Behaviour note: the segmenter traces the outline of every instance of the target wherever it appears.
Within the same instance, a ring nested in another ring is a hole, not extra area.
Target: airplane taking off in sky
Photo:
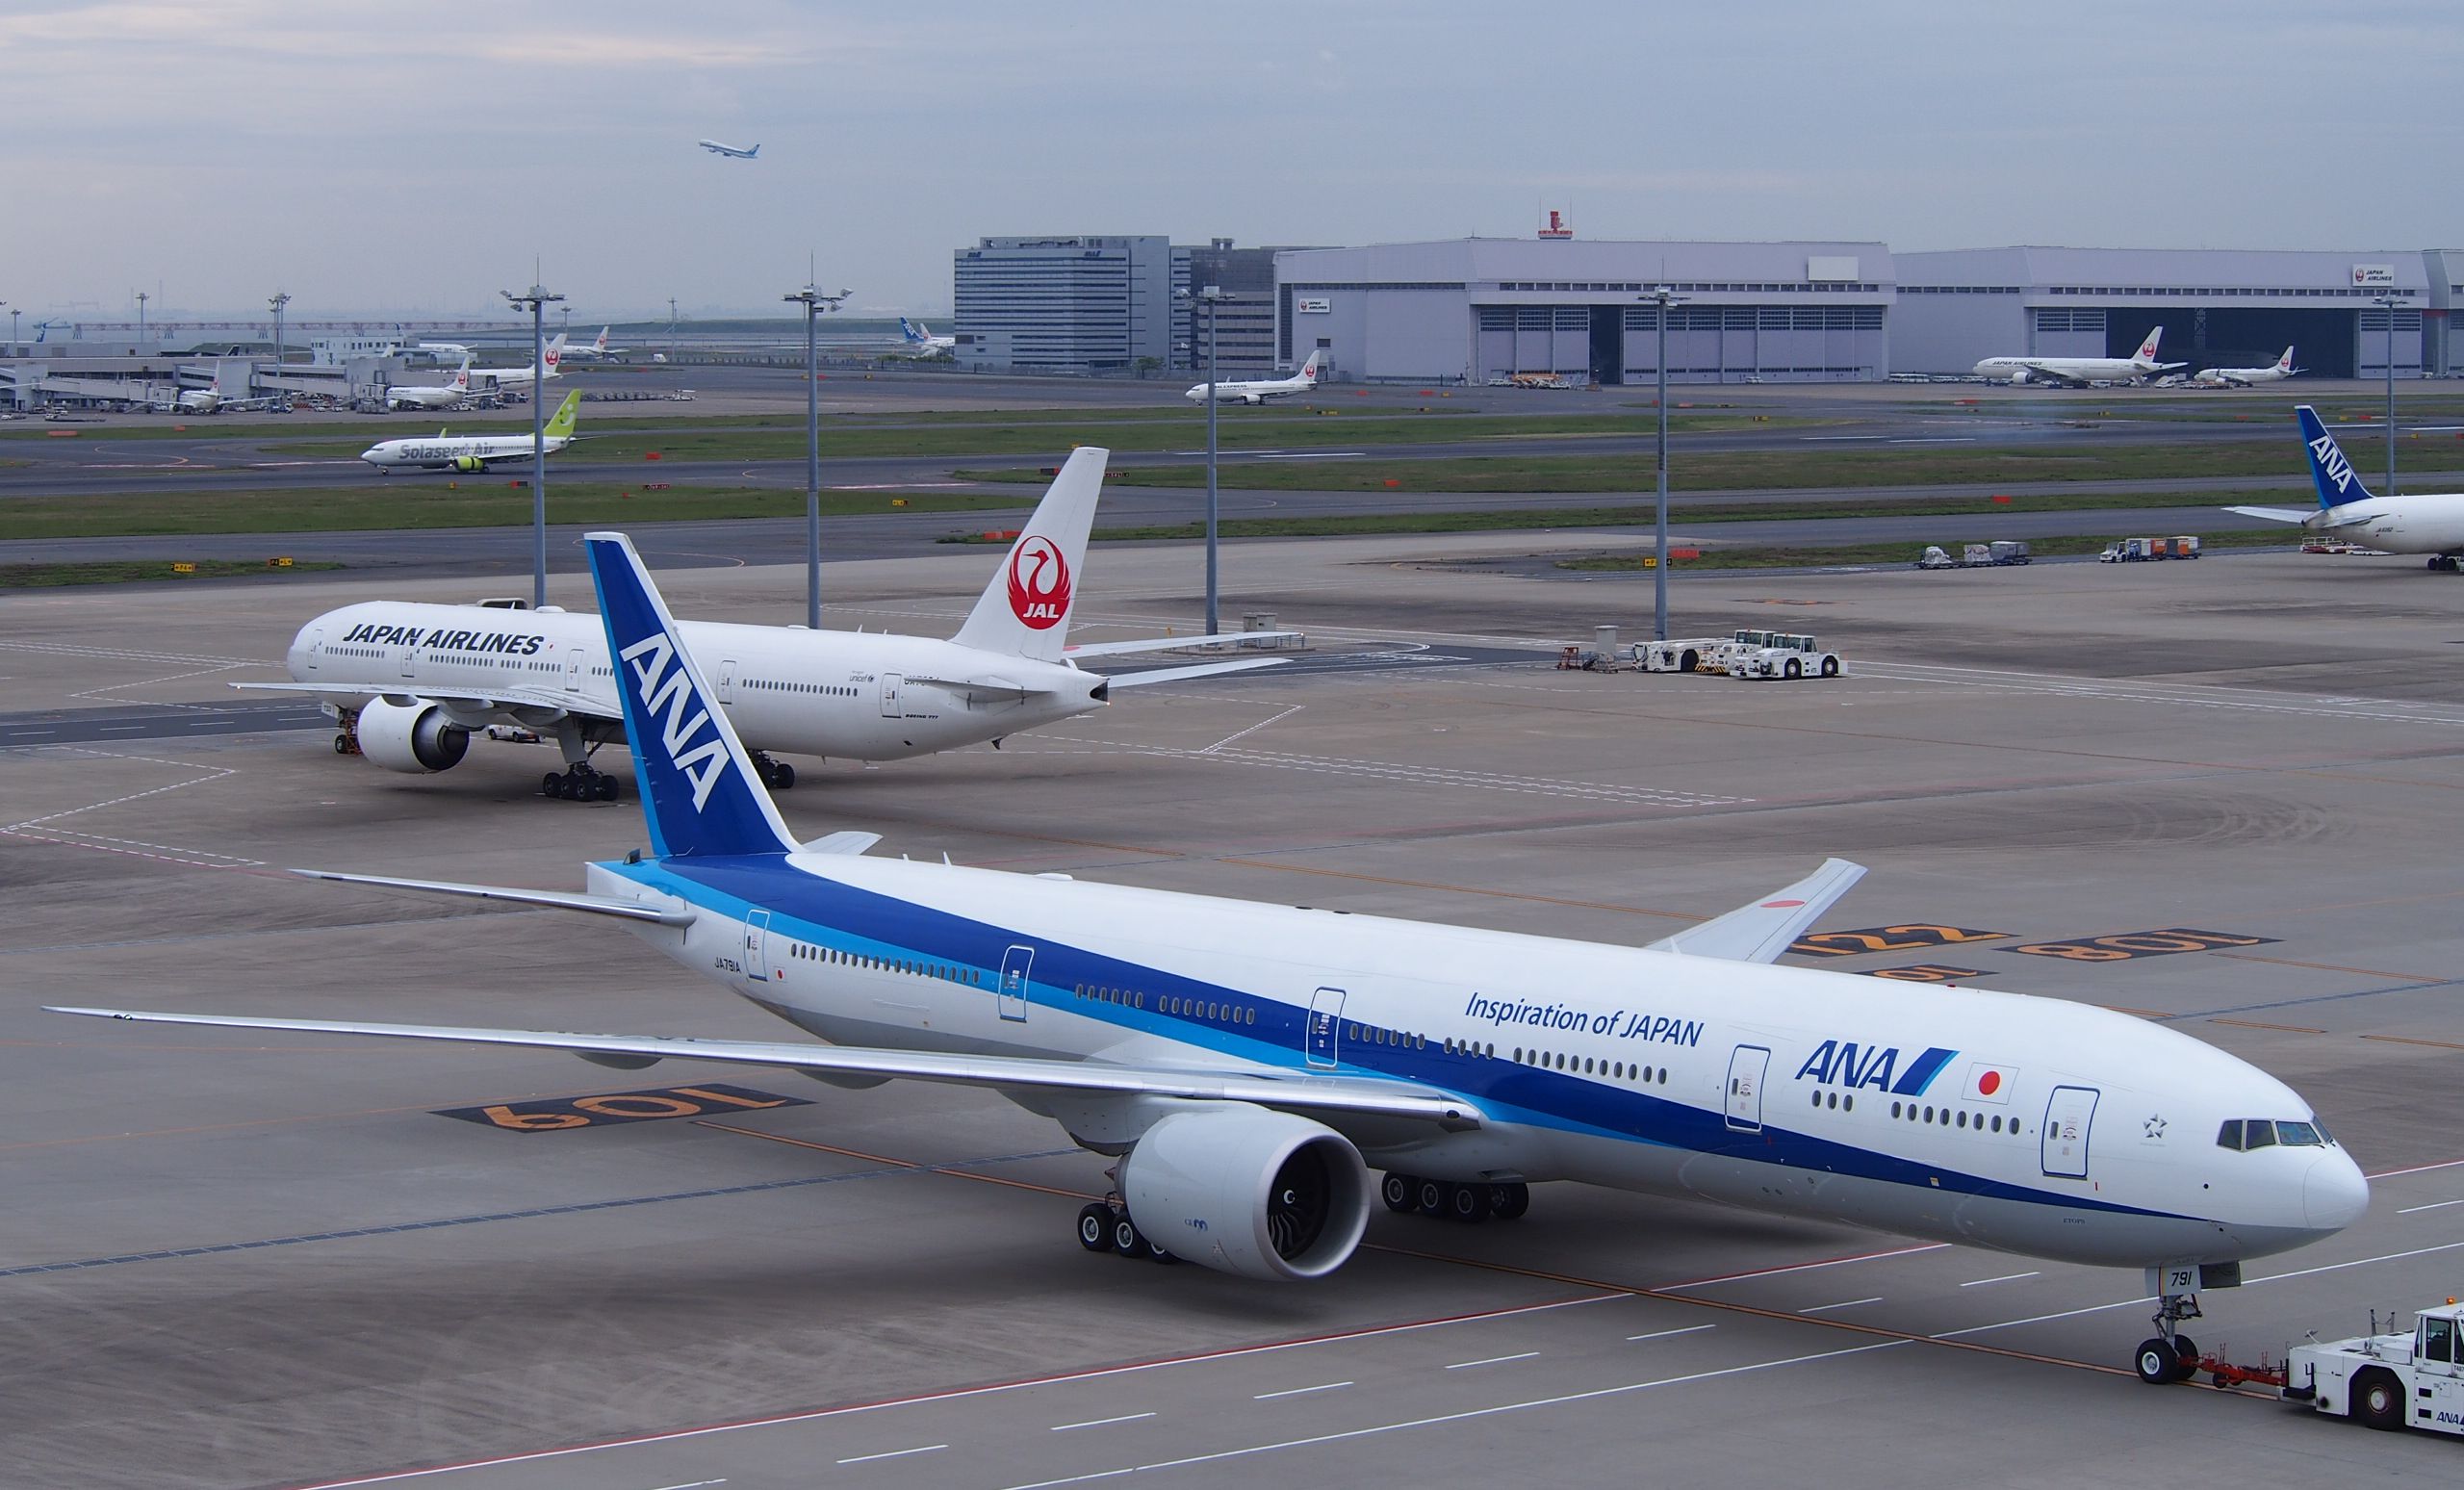
[[[2464,571],[2464,493],[2410,493],[2380,498],[2370,491],[2310,405],[2297,406],[2297,420],[2307,453],[2319,502],[2317,511],[2248,505],[2224,507],[2225,511],[2273,522],[2297,524],[2323,540],[2354,544],[2387,552],[2427,554],[2426,568],[2450,572]]]
[[[2210,368],[2199,371],[2192,380],[2194,384],[2209,386],[2246,386],[2285,379],[2302,371],[2294,366],[2295,347],[2289,345],[2274,364],[2261,368]]]
[[[698,141],[701,147],[722,157],[749,160],[757,158],[760,145],[757,143],[750,147],[734,147],[712,140],[705,139]]]
[[[1973,373],[1989,380],[2020,384],[2036,382],[2084,388],[2092,382],[2138,382],[2189,365],[2185,363],[2161,363],[2155,360],[2164,326],[2153,328],[2131,358],[1989,357],[1974,365]]]
[[[1317,386],[1323,352],[1314,349],[1300,370],[1289,378],[1236,381],[1219,381],[1213,386],[1216,401],[1259,405],[1272,398],[1314,390]],[[1191,401],[1204,403],[1207,398],[1208,385],[1201,381],[1188,390],[1184,397]]]
[[[309,876],[615,918],[669,958],[828,1041],[707,1040],[79,1008],[55,1012],[167,1023],[558,1049],[629,1069],[669,1058],[806,1073],[855,1088],[899,1078],[988,1089],[1056,1121],[1084,1148],[1118,1159],[1116,1195],[1078,1212],[1079,1243],[1276,1282],[1324,1277],[1358,1247],[1373,1201],[1470,1220],[1521,1216],[1534,1181],[1573,1180],[2075,1263],[2147,1270],[2158,1332],[2134,1352],[2143,1380],[2187,1380],[2198,1350],[2179,1330],[2203,1289],[2238,1286],[2241,1263],[2331,1237],[2366,1211],[2368,1180],[2297,1094],[2277,1079],[2176,1029],[2072,999],[1907,985],[1772,963],[1863,873],[1839,860],[1777,893],[1642,949],[865,855],[879,835],[847,831],[801,843],[777,811],[706,672],[622,533],[585,538],[647,818],[650,852],[589,864],[580,894],[332,872]]]
[[[945,357],[953,353],[956,344],[955,335],[936,336],[919,322],[901,317],[899,322],[902,339],[899,354],[922,358]]]
[[[472,397],[470,358],[466,354],[452,379],[442,385],[396,385],[388,388],[385,399],[388,409],[429,409],[449,408]]]
[[[1088,447],[1073,452],[953,639],[796,628],[686,622],[683,632],[711,663],[718,696],[770,784],[792,785],[793,766],[771,759],[770,751],[882,762],[989,742],[1104,707],[1114,690],[1274,665],[1280,658],[1245,657],[1108,677],[1077,667],[1077,660],[1160,651],[1230,638],[1171,637],[1065,646],[1108,451]],[[463,760],[473,733],[504,725],[554,738],[568,769],[544,777],[542,793],[571,800],[612,800],[618,781],[589,763],[597,747],[627,738],[616,672],[608,663],[599,618],[585,614],[420,604],[360,603],[317,616],[299,629],[287,657],[294,682],[237,685],[250,690],[313,694],[345,725],[336,746],[405,774],[444,771]],[[530,440],[504,436],[526,457]]]
[[[413,437],[381,442],[363,451],[360,458],[389,475],[396,469],[430,469],[473,473],[486,470],[491,463],[532,456],[535,444],[530,434],[450,437],[442,428],[437,438]],[[543,430],[546,452],[556,453],[572,442],[581,393],[578,390],[568,394],[560,408],[546,423]]]
[[[529,388],[537,379],[541,369],[536,364],[501,369],[473,368],[469,375],[482,391],[504,392]],[[560,332],[546,343],[542,352],[546,377],[552,380],[561,376],[560,368],[568,338],[566,333]]]

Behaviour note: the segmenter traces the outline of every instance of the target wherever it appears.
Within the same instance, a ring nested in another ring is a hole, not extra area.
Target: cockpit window
[[[2280,1121],[2275,1124],[2277,1141],[2287,1145],[2321,1146],[2325,1143],[2319,1129],[2311,1122]]]
[[[2222,1122],[2218,1142],[2220,1146],[2238,1151],[2244,1147],[2244,1119],[2227,1119]]]
[[[2323,1126],[2313,1121],[2285,1121],[2253,1118],[2225,1120],[2221,1124],[2218,1141],[2220,1146],[2238,1151],[2253,1150],[2280,1144],[2290,1146],[2323,1146],[2333,1143]]]
[[[2256,1149],[2276,1143],[2274,1124],[2268,1119],[2248,1119],[2245,1125],[2245,1149]]]

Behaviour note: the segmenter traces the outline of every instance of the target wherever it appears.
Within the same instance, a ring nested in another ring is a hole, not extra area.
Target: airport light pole
[[[138,305],[138,327],[140,334],[140,343],[141,348],[145,336],[145,307],[149,297],[146,292],[139,291],[134,295]]]
[[[544,404],[546,371],[544,363],[544,304],[563,301],[565,296],[535,284],[526,293],[500,292],[511,305],[529,307],[534,327],[534,353],[530,396],[534,418],[533,508],[534,610],[546,606],[547,558]]]
[[[275,339],[275,374],[280,375],[286,357],[284,334],[284,310],[292,298],[287,292],[279,291],[268,301],[274,318]]]
[[[2385,495],[2394,496],[2397,490],[2397,424],[2395,396],[2395,309],[2406,302],[2404,295],[2385,295],[2373,297],[2373,303],[2382,307],[2386,321],[2386,419],[2387,469]]]
[[[808,458],[808,629],[820,629],[820,477],[818,434],[817,318],[823,311],[835,311],[852,292],[844,289],[834,295],[821,293],[809,283],[802,290],[783,296],[785,301],[802,303],[807,311],[808,334],[807,361]]]
[[[1685,298],[1663,284],[1641,298],[1656,306],[1657,349],[1656,359],[1657,389],[1656,406],[1657,413],[1655,593],[1655,640],[1665,641],[1669,636],[1667,584],[1669,558],[1668,528],[1668,422],[1667,324],[1670,306]]]
[[[1194,293],[1194,299],[1204,307],[1206,358],[1205,396],[1207,437],[1204,531],[1205,539],[1205,592],[1204,635],[1216,635],[1219,629],[1219,420],[1216,319],[1218,306],[1229,296],[1218,285],[1208,285]]]

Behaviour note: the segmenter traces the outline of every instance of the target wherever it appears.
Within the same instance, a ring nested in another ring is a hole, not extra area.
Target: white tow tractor
[[[2380,1334],[2374,1313],[2370,1333],[2350,1339],[2302,1344],[2288,1351],[2284,1397],[2323,1414],[2355,1418],[2371,1427],[2393,1430],[2408,1426],[2464,1437],[2464,1313],[2451,1298],[2445,1305],[2419,1311],[2409,1332]]]
[[[1727,661],[1728,676],[1733,679],[1769,679],[1836,678],[1842,669],[1837,655],[1822,650],[1813,635],[1762,631],[1740,631]]]
[[[1646,672],[1716,672],[1725,670],[1723,658],[1734,642],[1732,638],[1695,637],[1634,644],[1631,655],[1639,669]]]

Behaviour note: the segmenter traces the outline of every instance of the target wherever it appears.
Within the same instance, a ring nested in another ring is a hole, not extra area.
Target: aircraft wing
[[[510,1046],[628,1058],[627,1066],[672,1058],[834,1074],[913,1080],[1011,1091],[1075,1092],[1251,1103],[1273,1108],[1428,1120],[1450,1130],[1477,1129],[1486,1117],[1475,1104],[1442,1090],[1411,1083],[1353,1077],[1186,1069],[1166,1066],[993,1056],[945,1054],[797,1043],[620,1036],[163,1013],[46,1005],[49,1012],[133,1021]]]
[[[2274,522],[2305,525],[2314,514],[2305,510],[2259,506],[2229,506],[2221,509],[2236,514]]]
[[[619,720],[621,713],[586,693],[571,693],[552,688],[469,689],[461,688],[395,687],[391,681],[361,683],[286,682],[235,682],[228,685],[240,690],[343,696],[377,695],[403,707],[421,700],[472,710],[493,708],[548,710],[582,718]]]
[[[1867,872],[1865,866],[1835,858],[1828,860],[1812,874],[1765,898],[1652,943],[1651,949],[1766,964],[1777,960],[1794,940]]]
[[[1110,686],[1115,689],[1181,681],[1282,665],[1292,659],[1288,657],[1257,657],[1109,675]]]
[[[1127,655],[1233,643],[1247,643],[1303,637],[1305,633],[1293,630],[1220,632],[1190,637],[1162,637],[1071,645],[1065,649],[1065,655],[1074,659]]]
[[[305,878],[529,905],[654,922],[677,927],[691,925],[695,912],[612,897],[572,892],[533,890],[481,885],[293,868],[290,873]],[[817,852],[844,852],[824,839],[808,846]],[[832,838],[878,836],[860,834],[833,835]]]

